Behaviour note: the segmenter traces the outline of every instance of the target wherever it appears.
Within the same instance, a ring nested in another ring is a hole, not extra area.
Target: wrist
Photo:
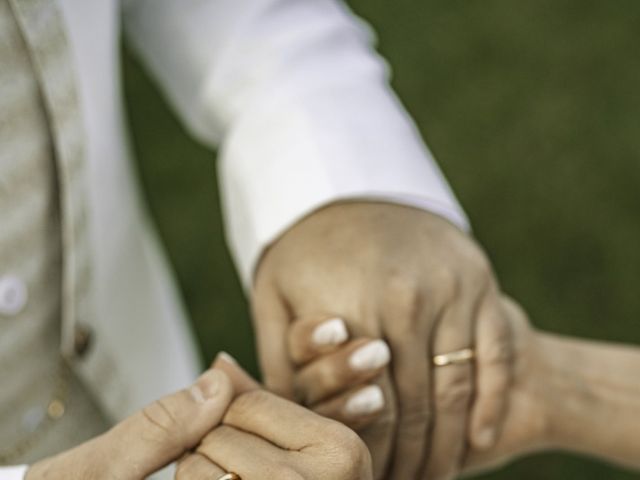
[[[561,337],[543,332],[536,332],[534,343],[531,374],[531,394],[540,407],[539,412],[541,416],[541,427],[536,433],[535,441],[543,449],[554,449],[563,448],[574,440],[571,425],[576,412],[568,411],[576,408],[582,410],[581,389],[576,386],[575,369],[575,363],[578,359],[573,359],[567,350],[564,341]],[[567,408],[568,403],[575,405],[571,408]]]
[[[541,398],[547,424],[542,441],[552,449],[575,450],[584,450],[589,448],[589,437],[595,435],[599,428],[606,427],[598,424],[607,407],[602,395],[604,394],[598,380],[598,365],[590,351],[584,348],[583,342],[567,337],[546,333],[539,333],[538,340],[541,353],[538,357],[538,374],[540,381]]]
[[[545,355],[541,357],[541,371],[544,390],[544,408],[548,420],[544,440],[548,447],[597,456],[637,468],[639,463],[638,433],[640,429],[640,401],[638,394],[640,383],[637,373],[640,363],[640,355],[637,349],[621,346],[576,339],[548,334],[541,334],[539,340]]]

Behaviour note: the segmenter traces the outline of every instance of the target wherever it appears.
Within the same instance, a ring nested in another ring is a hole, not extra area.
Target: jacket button
[[[82,324],[78,324],[75,328],[74,337],[74,351],[77,357],[82,357],[86,355],[90,348],[92,344],[93,340],[93,333],[91,329],[86,325]]]
[[[23,282],[15,276],[9,275],[0,276],[0,315],[9,316],[15,316],[23,310],[27,302],[28,296],[27,288]]]

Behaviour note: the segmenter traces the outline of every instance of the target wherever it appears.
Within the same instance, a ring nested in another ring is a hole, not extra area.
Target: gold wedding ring
[[[444,354],[437,355],[433,357],[433,364],[436,366],[443,366],[467,363],[471,361],[475,358],[475,354],[473,349],[469,348],[464,349]]]
[[[240,476],[237,474],[232,472],[228,472],[230,473],[227,473],[218,479],[219,480],[242,480]]]

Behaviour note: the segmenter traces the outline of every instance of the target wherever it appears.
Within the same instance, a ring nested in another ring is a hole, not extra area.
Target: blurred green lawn
[[[394,69],[394,85],[414,117],[471,218],[476,236],[489,252],[504,288],[522,302],[539,328],[588,337],[640,343],[640,222],[637,215],[640,208],[640,55],[640,2],[634,0],[591,1],[587,0],[489,0],[481,1],[353,0],[350,5],[376,27],[380,37],[380,48]],[[217,350],[227,349],[257,374],[249,317],[244,299],[224,243],[218,200],[214,154],[191,142],[137,63],[125,54],[125,85],[142,182],[183,291],[205,359],[209,361]],[[543,455],[518,462],[501,473],[481,477],[495,479],[630,479],[639,477],[595,462],[564,455]]]

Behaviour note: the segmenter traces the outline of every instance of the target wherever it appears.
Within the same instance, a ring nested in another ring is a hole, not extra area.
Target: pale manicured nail
[[[312,340],[315,345],[322,346],[338,345],[344,342],[348,339],[348,332],[345,324],[343,320],[339,318],[335,318],[326,321],[316,327],[313,332],[312,336]]]
[[[488,448],[493,445],[495,441],[495,437],[496,433],[494,429],[490,427],[486,427],[481,430],[477,436],[476,442],[477,442],[479,448]]]
[[[190,394],[197,403],[203,403],[207,400],[215,397],[220,390],[221,383],[225,374],[218,370],[211,369],[202,374],[197,380],[189,389]]]
[[[371,370],[379,368],[385,365],[389,362],[391,356],[389,348],[385,342],[381,340],[376,340],[367,344],[353,352],[349,360],[350,366],[355,370]]]
[[[345,410],[347,414],[352,416],[367,415],[382,410],[385,404],[384,396],[380,387],[376,385],[371,385],[362,389],[352,396],[347,402],[345,406]]]
[[[220,351],[217,356],[222,359],[228,363],[235,365],[238,365],[238,362],[231,355],[224,351]]]

